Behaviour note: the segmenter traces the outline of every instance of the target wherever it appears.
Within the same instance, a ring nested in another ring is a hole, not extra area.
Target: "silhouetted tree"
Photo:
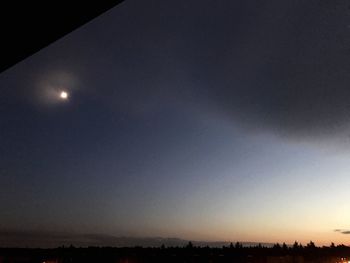
[[[244,246],[239,242],[236,242],[235,247],[236,249],[240,249]]]
[[[281,248],[281,245],[279,243],[275,243],[277,244],[274,244],[273,249],[278,250],[282,249]]]
[[[186,247],[188,249],[193,249],[193,247],[194,247],[192,242],[190,241],[189,241]]]
[[[231,262],[240,263],[269,262],[266,257],[273,256],[282,256],[289,255],[291,260],[280,258],[279,262],[289,263],[296,262],[322,263],[335,262],[333,257],[344,258],[350,258],[350,247],[343,245],[337,245],[331,244],[332,249],[328,246],[317,247],[312,241],[305,247],[295,241],[292,248],[289,246],[287,252],[283,251],[287,245],[275,244],[273,248],[269,247],[264,247],[258,249],[259,245],[244,247],[238,241],[236,244],[238,251],[233,243],[223,248],[214,248],[195,246],[190,241],[182,247],[166,247],[164,244],[160,247],[152,247],[144,248],[140,246],[120,248],[106,247],[95,247],[91,246],[84,248],[69,246],[56,249],[12,249],[0,248],[0,254],[1,262],[20,262],[15,260],[19,256],[29,259],[25,262],[42,262],[46,259],[55,258],[60,262],[74,262],[78,263],[83,262],[102,262],[106,263],[121,262],[152,262],[156,263],[171,262],[185,262],[192,263],[201,262],[222,263]]]
[[[286,243],[283,243],[282,248],[284,252],[287,252],[288,250],[288,245],[287,247]]]
[[[297,241],[295,241],[292,248],[293,248],[293,250],[297,251],[299,249],[299,245]]]
[[[306,247],[310,249],[312,249],[316,248],[315,243],[312,241],[310,241],[307,245]]]

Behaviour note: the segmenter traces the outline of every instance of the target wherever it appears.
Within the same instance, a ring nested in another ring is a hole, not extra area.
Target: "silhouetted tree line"
[[[260,244],[248,247],[238,242],[219,248],[195,246],[191,241],[185,247],[167,247],[163,245],[160,247],[150,247],[146,248],[140,247],[125,248],[99,247],[77,248],[73,246],[67,247],[61,247],[54,249],[38,249],[0,248],[0,263],[21,262],[40,263],[44,262],[48,263],[89,262],[137,263],[146,262],[226,262],[249,263],[339,263],[341,259],[347,263],[350,257],[350,247],[343,245],[339,245],[335,246],[333,243],[329,246],[318,247],[311,241],[304,246],[296,241],[293,245],[281,244],[275,244],[269,247]]]

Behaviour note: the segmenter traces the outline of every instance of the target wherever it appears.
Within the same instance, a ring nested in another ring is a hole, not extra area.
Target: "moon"
[[[68,99],[68,95],[69,96],[67,92],[65,91],[61,91],[60,93],[60,97],[63,101],[64,100]]]

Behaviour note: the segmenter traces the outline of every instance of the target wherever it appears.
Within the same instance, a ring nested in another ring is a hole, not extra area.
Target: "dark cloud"
[[[94,246],[106,246],[123,247],[142,246],[146,247],[151,246],[160,246],[164,244],[168,246],[182,246],[188,243],[188,241],[176,238],[146,237],[122,237],[103,234],[84,234],[66,233],[43,231],[0,231],[0,247],[39,247],[43,248],[52,247],[67,246],[72,245],[81,247]]]
[[[188,244],[189,240],[187,240],[176,238],[150,237],[121,237],[103,234],[72,234],[52,232],[26,231],[0,231],[0,247],[39,247],[43,248],[65,246],[73,245],[78,247],[99,246],[128,247],[140,246],[147,247],[159,247],[163,245],[171,247],[180,247]],[[217,247],[228,246],[232,241],[191,241],[197,246],[204,246]],[[255,242],[243,242],[243,246],[255,246],[260,243]],[[270,247],[274,244],[271,243],[261,243],[263,246]]]
[[[332,136],[347,129],[350,118],[350,91],[349,87],[350,79],[350,62],[348,58],[350,49],[349,12],[346,1],[327,2],[323,1],[268,1],[258,10],[246,10],[247,16],[243,28],[230,39],[224,37],[232,31],[229,25],[222,28],[218,26],[215,30],[223,32],[215,37],[216,44],[203,51],[203,55],[207,55],[211,52],[216,52],[212,68],[208,67],[207,82],[202,85],[208,85],[215,105],[234,118],[248,125],[254,125],[262,128],[266,127],[291,136]]]
[[[216,1],[207,0],[173,4],[168,1],[136,1],[123,4],[41,53],[31,62],[40,61],[35,63],[27,62],[27,66],[33,69],[29,76],[42,76],[54,83],[47,72],[63,68],[78,78],[78,86],[90,98],[109,100],[116,108],[130,112],[148,112],[162,109],[166,105],[187,102],[193,105],[216,110],[251,129],[271,129],[281,134],[300,137],[326,136],[331,137],[348,134],[350,115],[350,59],[350,13],[347,0],[325,1],[319,0],[255,1]],[[28,81],[28,75],[15,78]],[[27,85],[22,85],[23,93],[27,93]]]
[[[121,241],[116,237],[100,234],[82,234],[66,233],[42,231],[0,231],[0,246],[5,247],[5,246],[10,247],[18,246],[19,247],[56,247],[64,245],[68,246],[72,244],[76,246],[110,246],[112,245],[117,246]]]
[[[342,234],[350,234],[350,230],[336,229],[333,231],[338,232]]]
[[[332,136],[347,132],[350,119],[350,59],[350,14],[347,1],[341,0],[331,2],[318,0],[304,1],[283,1],[275,0],[262,3],[258,1],[211,1],[207,0],[181,4],[172,4],[155,1],[150,4],[138,3],[130,4],[129,15],[133,14],[133,23],[122,29],[112,26],[115,36],[104,39],[101,61],[105,61],[109,68],[103,67],[103,76],[113,75],[112,79],[99,77],[92,73],[91,83],[106,87],[117,84],[118,89],[104,88],[105,92],[120,104],[136,105],[137,109],[155,104],[160,109],[164,103],[186,101],[219,111],[248,127],[259,129],[273,129],[279,133],[294,136]],[[120,17],[117,8],[115,14],[106,19],[105,23],[111,25],[130,21],[130,18]]]

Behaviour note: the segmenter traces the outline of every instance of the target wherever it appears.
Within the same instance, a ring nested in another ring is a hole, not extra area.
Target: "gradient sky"
[[[317,245],[336,243],[350,244],[350,235],[344,234],[350,227],[350,142],[350,56],[350,13],[347,1],[296,0],[246,1],[163,1],[128,0],[0,75],[0,190],[1,231],[36,231],[141,236],[177,237],[194,240],[219,240],[273,242],[315,241]],[[69,100],[60,100],[59,93],[62,89],[69,93]]]

